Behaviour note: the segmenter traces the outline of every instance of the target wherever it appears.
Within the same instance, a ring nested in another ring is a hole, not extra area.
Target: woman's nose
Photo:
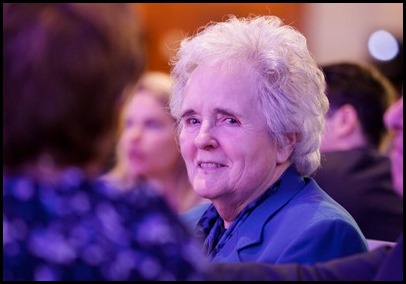
[[[133,126],[131,130],[131,134],[130,135],[132,140],[139,140],[141,138],[143,130],[142,131],[142,127],[138,126]]]
[[[218,142],[216,138],[213,134],[213,128],[211,127],[207,124],[202,124],[201,128],[200,128],[199,132],[195,138],[195,144],[197,148],[202,149],[208,150],[217,148],[218,146]]]

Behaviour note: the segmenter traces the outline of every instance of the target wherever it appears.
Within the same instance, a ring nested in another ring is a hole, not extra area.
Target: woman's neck
[[[201,202],[202,200],[194,191],[186,175],[180,176],[176,174],[171,174],[163,176],[155,177],[150,177],[148,181],[167,201],[174,210],[179,213],[183,212],[197,204]]]

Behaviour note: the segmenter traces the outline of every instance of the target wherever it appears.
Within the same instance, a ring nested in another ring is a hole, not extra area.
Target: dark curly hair
[[[144,48],[138,28],[136,15],[129,5],[121,4],[81,4],[75,3],[37,4],[3,4],[3,165],[9,170],[18,168],[37,159],[43,153],[51,154],[57,166],[77,165],[82,166],[100,157],[100,139],[110,132],[114,127],[117,105],[125,88],[138,79],[144,68]]]

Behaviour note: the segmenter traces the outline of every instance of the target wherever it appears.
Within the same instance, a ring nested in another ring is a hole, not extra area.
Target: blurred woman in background
[[[176,136],[176,129],[175,120],[169,112],[168,104],[172,80],[168,74],[160,72],[146,72],[142,77],[131,94],[127,97],[121,110],[118,133],[118,142],[116,148],[116,159],[114,167],[101,178],[119,188],[127,190],[140,183],[148,183],[160,193],[169,203],[176,212],[182,212],[204,201],[193,190],[189,181],[184,161],[179,151]]]

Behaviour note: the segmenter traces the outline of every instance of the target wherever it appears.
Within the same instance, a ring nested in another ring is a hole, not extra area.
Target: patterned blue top
[[[22,176],[3,176],[3,280],[202,280],[208,261],[191,235],[161,197],[148,188],[138,188],[129,192],[125,192],[110,188],[100,182],[86,179],[80,170],[72,169],[66,171],[58,183],[42,182]]]

